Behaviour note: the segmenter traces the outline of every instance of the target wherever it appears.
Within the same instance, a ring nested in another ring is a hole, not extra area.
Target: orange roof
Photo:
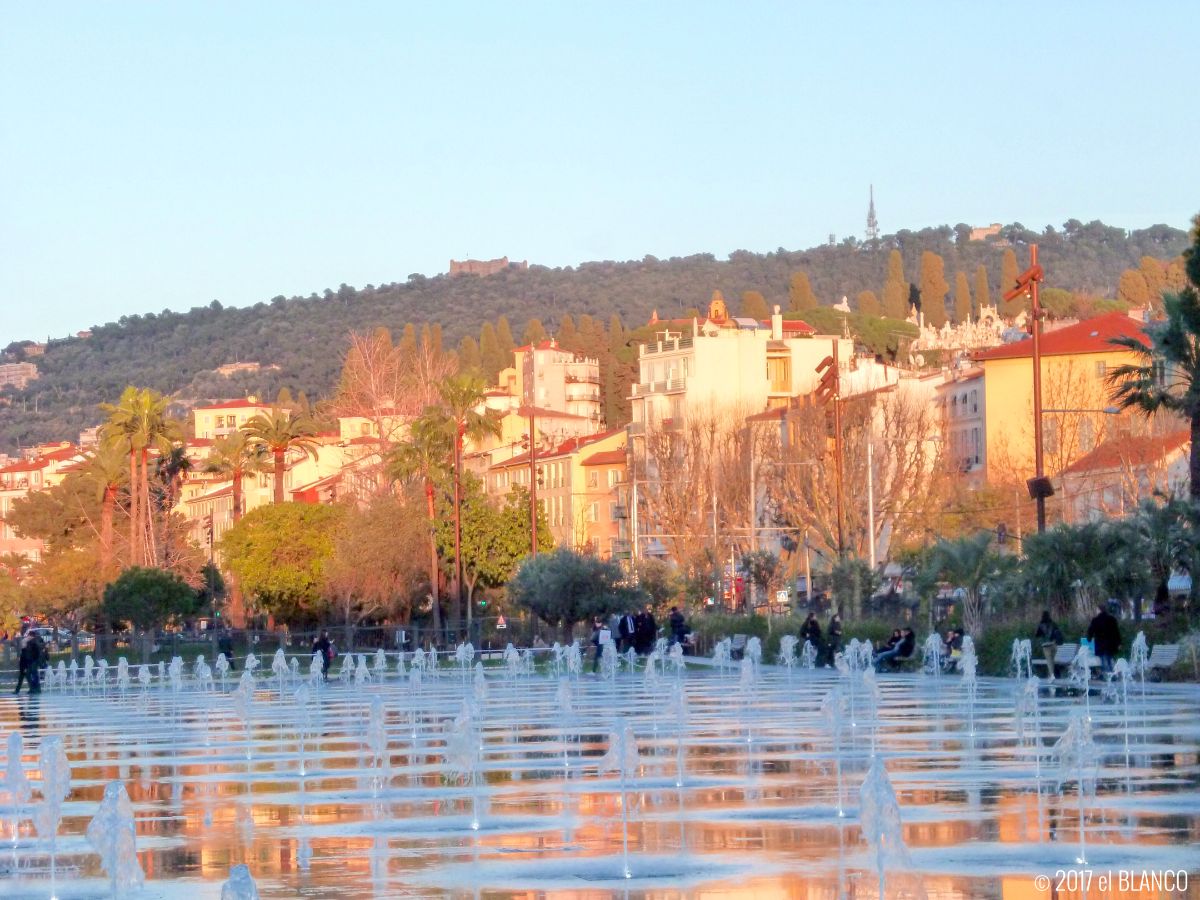
[[[193,408],[196,410],[207,410],[230,409],[246,408],[269,409],[270,405],[257,401],[253,401],[248,398],[241,398],[243,399],[232,400],[214,404],[198,405]]]
[[[1190,433],[1186,429],[1168,435],[1142,436],[1106,441],[1078,460],[1065,470],[1064,474],[1074,474],[1111,469],[1123,466],[1144,466],[1160,460],[1189,443]]]
[[[521,406],[514,412],[520,416],[528,419],[531,412],[539,418],[583,419],[587,417],[581,415],[535,407],[525,406]]]
[[[569,454],[589,445],[623,432],[625,429],[611,429],[607,431],[585,436],[567,439],[556,447],[548,450],[537,451],[534,455],[535,459],[544,459]],[[495,464],[492,468],[503,468],[521,464],[528,464],[530,460],[530,454],[527,452]]]
[[[1046,355],[1065,355],[1087,353],[1112,352],[1117,349],[1111,343],[1112,339],[1119,337],[1136,337],[1143,343],[1147,343],[1142,323],[1121,312],[1113,312],[1043,334],[1041,338],[1041,354]],[[975,361],[1032,357],[1032,337],[1023,340],[995,347],[975,355]]]
[[[624,465],[627,460],[626,451],[623,449],[614,449],[616,450],[603,451],[595,453],[583,460],[581,466],[609,465]]]
[[[28,472],[35,471],[45,468],[49,465],[50,460],[44,457],[38,459],[18,462],[2,468],[0,468],[0,474]]]

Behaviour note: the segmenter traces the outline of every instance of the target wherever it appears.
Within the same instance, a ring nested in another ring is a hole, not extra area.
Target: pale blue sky
[[[1134,228],[1162,221],[1182,228],[1200,204],[1195,175],[1200,129],[1191,99],[1197,19],[1192,3],[563,3],[5,3],[0,9],[0,346],[14,338],[58,336],[129,313],[187,308],[217,299],[231,305],[445,271],[448,258],[508,256],[542,264],[800,247],[862,231],[869,183],[873,182],[883,231],[940,224],[1020,221],[1034,229],[1072,217]]]

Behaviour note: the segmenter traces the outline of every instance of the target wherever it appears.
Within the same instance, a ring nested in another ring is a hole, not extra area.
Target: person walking
[[[236,666],[234,657],[232,641],[227,628],[220,633],[217,643],[218,652],[224,655],[229,666],[230,671],[236,671]]]
[[[322,630],[319,636],[314,642],[312,646],[312,655],[321,655],[322,675],[323,680],[328,681],[328,673],[333,653],[333,649],[327,630]]]
[[[1042,653],[1046,661],[1049,681],[1054,681],[1057,676],[1055,668],[1055,659],[1058,648],[1064,640],[1061,630],[1052,618],[1049,610],[1043,610],[1034,638],[1034,643],[1040,645]]]
[[[826,630],[827,637],[826,666],[832,666],[837,653],[841,651],[843,631],[842,626],[842,621],[839,613],[833,613]]]
[[[36,632],[31,628],[26,630],[21,640],[18,662],[18,679],[14,694],[19,694],[24,682],[28,681],[30,694],[40,693],[40,668],[44,651],[44,647]]]
[[[619,652],[623,653],[634,646],[634,643],[637,632],[637,624],[634,616],[628,613],[624,613],[620,617],[618,625],[618,633],[619,643],[617,648]]]
[[[685,641],[686,633],[686,621],[684,616],[677,606],[672,606],[670,610],[668,622],[671,635],[671,644],[677,643],[682,645]]]
[[[815,613],[810,611],[801,628],[799,637],[803,641],[810,643],[814,649],[820,652],[822,648],[822,631]]]
[[[1100,661],[1102,674],[1107,674],[1112,671],[1114,660],[1121,646],[1121,635],[1118,620],[1101,604],[1097,609],[1097,614],[1090,622],[1086,636],[1093,644],[1093,651]]]

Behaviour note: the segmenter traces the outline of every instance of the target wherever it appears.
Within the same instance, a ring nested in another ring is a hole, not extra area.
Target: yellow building
[[[1109,415],[1104,411],[1112,406],[1111,391],[1104,378],[1117,366],[1137,361],[1132,353],[1110,343],[1117,337],[1142,337],[1144,322],[1119,311],[1045,333],[1041,338],[1042,368],[1043,441],[1046,473],[1055,477],[1117,430],[1137,430],[1131,415]],[[970,416],[984,416],[985,446],[982,460],[988,481],[1024,481],[1034,470],[1032,338],[1000,346],[975,355],[975,362],[983,369],[981,407]]]
[[[215,404],[195,407],[193,411],[194,419],[194,434],[196,438],[209,440],[228,435],[240,428],[256,415],[269,413],[270,407],[252,396],[246,398],[233,400]]]

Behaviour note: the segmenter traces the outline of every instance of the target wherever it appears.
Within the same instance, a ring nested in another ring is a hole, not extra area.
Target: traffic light
[[[487,598],[485,598],[478,601],[480,608],[486,608],[488,604]]]
[[[819,382],[814,390],[814,395],[817,401],[823,405],[839,399],[838,372],[833,356],[827,356],[816,366],[816,371],[820,376]]]

